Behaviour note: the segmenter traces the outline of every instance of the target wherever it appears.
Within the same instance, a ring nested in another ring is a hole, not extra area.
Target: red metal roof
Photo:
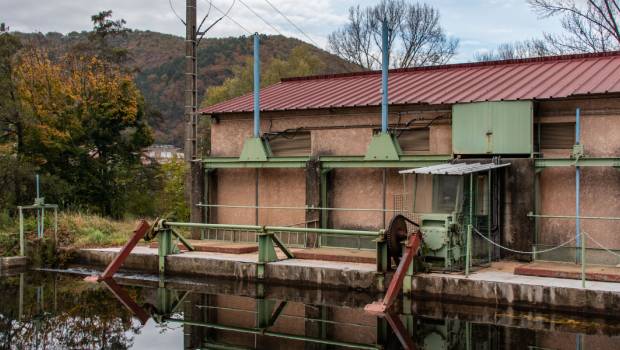
[[[604,53],[557,56],[527,59],[472,63],[390,70],[389,81],[389,103],[394,105],[401,104],[447,104],[482,101],[523,100],[561,98],[569,96],[620,92],[620,51]],[[261,111],[275,111],[367,106],[378,106],[381,102],[381,71],[365,72],[283,79],[278,83],[261,89]],[[206,114],[249,112],[253,111],[252,93],[204,108],[201,112]]]

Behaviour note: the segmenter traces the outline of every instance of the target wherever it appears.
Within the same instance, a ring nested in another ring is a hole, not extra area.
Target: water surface
[[[465,300],[459,304],[425,300],[401,300],[391,315],[381,318],[364,313],[363,307],[378,296],[352,291],[303,289],[229,281],[202,281],[175,279],[160,281],[157,277],[125,275],[111,283],[90,284],[83,281],[81,275],[48,271],[16,273],[0,277],[0,349],[324,349],[399,349],[404,348],[428,349],[620,349],[620,320],[611,316],[589,315],[574,312],[547,312],[470,304]]]

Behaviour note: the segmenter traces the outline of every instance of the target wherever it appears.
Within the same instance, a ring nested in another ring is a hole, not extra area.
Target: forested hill
[[[130,57],[129,68],[135,70],[135,79],[147,102],[150,122],[154,129],[157,143],[172,143],[182,147],[183,139],[183,96],[184,38],[155,32],[133,30],[115,44],[128,49]],[[222,84],[224,80],[232,75],[233,67],[243,64],[246,59],[252,55],[253,45],[251,37],[243,36],[217,39],[204,39],[200,44],[198,52],[198,77],[199,101],[203,100],[206,88]],[[336,73],[357,70],[357,66],[349,63],[327,52],[290,37],[277,36],[265,36],[261,38],[261,61],[266,62],[274,58],[286,60],[294,48],[300,45],[308,45],[314,54],[323,61],[325,69],[322,73]],[[55,56],[59,57],[76,44],[87,40],[87,32],[74,32],[64,35],[59,33],[37,34],[18,33],[24,43],[31,43],[47,49]]]

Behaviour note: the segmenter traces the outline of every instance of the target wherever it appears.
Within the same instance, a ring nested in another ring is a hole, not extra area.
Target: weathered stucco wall
[[[579,100],[562,103],[554,102],[546,102],[540,104],[538,117],[544,122],[575,122],[575,108],[581,107],[581,142],[584,146],[586,156],[595,157],[620,157],[620,101],[616,99],[592,99],[590,100]],[[616,199],[620,197],[620,171],[612,168],[589,168],[581,168],[581,203],[580,210],[582,216],[620,216],[620,202]],[[575,167],[545,169],[540,175],[540,213],[552,215],[575,215]],[[575,236],[575,224],[573,220],[557,219],[540,219],[539,234],[541,244],[557,245]],[[600,243],[611,248],[620,249],[620,239],[617,228],[617,222],[598,220],[582,220],[581,229],[594,237]],[[569,157],[570,150],[543,150],[544,157]],[[586,240],[587,247],[596,247],[592,241]]]
[[[311,131],[311,155],[364,155],[374,129],[378,129],[380,121],[378,110],[359,109],[342,112],[311,112],[265,113],[261,122],[262,132],[275,132],[303,127]],[[580,107],[582,116],[582,143],[588,156],[611,157],[620,155],[620,99],[605,98],[537,102],[535,119],[544,123],[574,122],[575,107]],[[329,205],[335,207],[370,208],[382,208],[384,203],[383,172],[378,169],[336,169],[330,174],[331,188]],[[607,168],[583,168],[582,173],[582,201],[581,214],[595,216],[620,216],[620,174],[618,170]],[[260,170],[259,175],[259,205],[281,205],[302,206],[306,203],[305,175],[302,170]],[[544,214],[575,215],[574,167],[545,169],[540,175],[539,212]],[[236,157],[240,154],[245,138],[251,136],[252,119],[250,114],[220,118],[212,127],[212,155]],[[238,204],[255,205],[255,170],[242,170],[220,170],[217,177],[217,202],[223,204]],[[330,226],[340,228],[360,228],[373,229],[383,226],[384,218],[380,212],[339,212],[330,212]],[[539,226],[539,241],[544,244],[558,244],[574,236],[575,228],[573,220],[541,219]],[[429,126],[429,154],[451,154],[451,126],[447,120],[441,120]],[[606,246],[620,249],[620,240],[614,222],[588,220],[582,222],[582,228]],[[285,225],[303,222],[305,218],[303,211],[259,210],[259,223]],[[222,223],[256,223],[255,209],[217,209],[216,221]],[[401,115],[391,114],[390,122],[402,125],[412,119],[418,119],[421,125],[450,110],[444,106],[442,110],[424,111],[400,110]],[[387,170],[385,189],[385,202],[387,209],[394,209],[394,195],[403,194],[402,178],[395,169]],[[422,213],[431,211],[432,183],[429,177],[418,177],[416,212]],[[544,157],[569,157],[570,150],[554,150],[542,149]],[[405,191],[409,200],[412,196],[413,176],[408,176]],[[526,188],[510,194],[517,197],[524,194]],[[385,216],[386,223],[393,214],[388,212]]]
[[[361,156],[365,154],[374,130],[380,127],[379,111],[374,112],[315,115],[265,114],[261,121],[261,129],[264,133],[295,129],[301,127],[309,128],[311,133],[311,155],[318,156],[334,155]],[[329,206],[341,208],[365,208],[382,209],[384,201],[383,169],[336,169],[330,175]],[[262,169],[258,171],[259,195],[258,202],[260,206],[304,206],[306,202],[306,176],[302,169]],[[244,140],[252,135],[252,120],[250,114],[220,119],[212,124],[212,157],[238,157],[243,147]],[[254,169],[244,169],[234,170],[226,169],[218,171],[215,197],[218,204],[255,205],[256,174]],[[331,227],[342,228],[375,229],[383,227],[384,215],[379,211],[329,211],[329,222]],[[446,154],[451,153],[451,126],[444,120],[435,122],[429,128],[429,151],[419,153]],[[260,209],[258,215],[258,223],[264,225],[291,225],[305,222],[304,211]],[[254,209],[218,208],[214,220],[219,223],[256,224],[256,214]],[[394,209],[394,195],[403,193],[402,178],[396,169],[387,170],[385,200],[387,209]],[[446,115],[446,110],[417,111],[417,112],[400,116],[390,115],[390,122],[403,124],[414,118],[417,123],[425,124],[437,117]],[[418,208],[431,210],[428,201],[430,193],[429,182],[420,181],[418,196],[428,195],[418,203]],[[394,213],[387,213],[384,220],[388,221]]]

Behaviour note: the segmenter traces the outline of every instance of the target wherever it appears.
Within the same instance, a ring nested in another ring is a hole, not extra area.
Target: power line
[[[239,0],[246,8],[256,16],[273,29],[279,34],[283,36],[284,36],[276,27],[266,20],[251,8],[244,2],[241,0]]]
[[[253,33],[234,19],[230,16],[229,16],[227,12],[226,13],[218,8],[219,7],[215,6],[211,0],[208,0],[208,1],[211,5],[215,9],[219,12],[225,17],[227,18],[235,24],[245,31],[250,35],[254,34]],[[229,12],[232,7],[232,6],[230,7],[228,11]]]
[[[268,0],[265,0],[270,6],[284,18],[302,34],[312,42],[315,46],[320,47],[320,45],[315,41],[298,26],[292,21],[283,13],[275,6]]]
[[[209,3],[209,8],[206,15],[205,16],[201,22],[197,30],[197,35],[199,35],[196,46],[197,45],[198,46],[203,38],[209,30],[222,20],[224,17],[228,15],[235,4],[237,0],[233,0],[232,4],[230,6],[224,14],[216,20],[203,31],[201,32],[202,25],[203,25],[206,19],[210,14],[211,10],[214,6],[212,2],[210,0]]]

